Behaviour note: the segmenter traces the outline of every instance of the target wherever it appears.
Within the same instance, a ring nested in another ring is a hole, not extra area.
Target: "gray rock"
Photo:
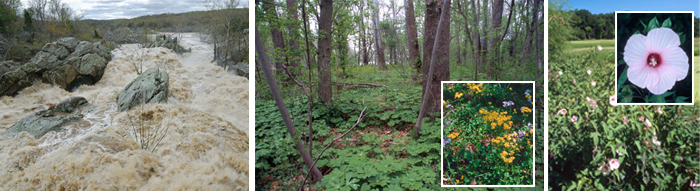
[[[50,110],[54,112],[71,113],[76,109],[80,107],[84,106],[88,104],[88,102],[84,97],[78,96],[74,96],[62,101],[54,106],[55,107]]]
[[[19,62],[9,61],[0,61],[0,74],[4,74],[5,73],[16,69],[20,67],[21,64]]]
[[[169,78],[167,72],[158,68],[149,68],[133,81],[126,86],[120,93],[117,99],[118,109],[119,112],[128,110],[140,104],[144,103],[167,102],[168,94],[168,88]]]
[[[82,97],[71,97],[61,102],[51,109],[39,111],[28,116],[22,119],[7,130],[2,135],[6,135],[18,133],[25,131],[38,139],[50,131],[58,131],[62,130],[62,127],[83,118],[83,114],[72,114],[66,115],[58,114],[58,112],[65,113],[69,113],[73,112],[78,108],[87,105],[88,103],[86,99]]]
[[[38,80],[58,86],[69,91],[83,84],[93,84],[99,81],[103,75],[105,69],[112,56],[108,48],[101,42],[92,43],[85,41],[80,42],[71,36],[66,38],[62,38],[55,42],[46,44],[39,53],[38,53],[27,63],[18,67],[11,66],[7,67],[0,66],[0,84],[0,96],[7,95],[15,95],[18,91],[31,85]]]

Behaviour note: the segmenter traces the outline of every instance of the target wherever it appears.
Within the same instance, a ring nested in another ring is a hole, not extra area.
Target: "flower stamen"
[[[656,65],[660,64],[660,56],[658,54],[654,53],[653,53],[648,56],[647,61],[648,65],[652,66],[653,67],[658,66]]]

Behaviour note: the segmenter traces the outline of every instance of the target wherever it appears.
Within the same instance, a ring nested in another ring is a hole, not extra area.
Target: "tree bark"
[[[279,25],[277,24],[278,20],[276,9],[274,3],[274,1],[270,0],[263,0],[262,5],[265,12],[271,18],[270,23],[272,41],[273,41],[275,55],[282,55],[281,52],[285,50],[284,41],[282,34],[278,29]],[[273,57],[273,59],[275,66],[275,72],[277,77],[282,78],[284,77],[284,73],[282,64],[284,64],[279,56]],[[286,83],[282,85],[286,87]],[[286,81],[288,80],[283,80]]]
[[[406,20],[406,26],[408,43],[409,55],[409,62],[415,69],[417,74],[420,74],[421,70],[422,64],[420,57],[419,49],[419,45],[417,37],[417,30],[415,18],[413,0],[406,0],[405,14]]]
[[[473,78],[476,82],[478,79],[478,65],[480,64],[480,60],[481,42],[478,27],[474,29],[475,37],[475,51],[474,74],[474,78]],[[479,24],[480,18],[480,14],[479,12],[480,8],[476,6],[475,1],[476,0],[472,0],[471,2],[472,6],[473,7],[477,9],[477,15],[475,23]]]
[[[281,114],[284,122],[291,137],[296,137],[294,133],[296,130],[291,120],[290,116],[279,92],[273,76],[264,50],[259,35],[257,28],[255,32],[256,44],[256,51],[265,76],[268,84]],[[297,150],[300,154],[306,166],[311,169],[312,176],[315,181],[318,182],[322,181],[323,176],[318,168],[313,165],[313,160],[311,156],[308,152],[304,152],[305,148],[301,140],[298,138],[295,144]]]
[[[288,51],[297,50],[299,49],[299,45],[297,43],[298,37],[294,31],[296,31],[296,26],[292,25],[288,25],[288,33],[289,39],[287,45]],[[294,23],[298,23],[298,15],[296,7],[296,0],[287,0],[286,3],[287,3],[288,19],[294,22]],[[291,69],[292,76],[296,78],[301,70],[298,68],[300,59],[297,57],[293,57],[288,60],[288,64],[292,70]]]
[[[492,59],[489,59],[490,65],[491,70],[494,74],[498,72],[497,60],[498,56],[496,54],[500,55],[497,51],[497,42],[500,40],[496,36],[501,33],[499,28],[502,22],[503,6],[503,0],[494,0],[494,4],[492,5],[491,20],[491,37],[489,44],[489,53],[492,57]],[[497,78],[499,76],[496,74]]]
[[[423,90],[423,95],[422,102],[415,128],[416,139],[420,137],[420,132],[423,116],[427,113],[431,113],[439,110],[439,97],[441,86],[431,84],[439,84],[444,80],[449,80],[449,42],[450,38],[449,34],[450,16],[450,0],[444,0],[440,2],[432,0],[426,0],[426,37],[432,36],[434,40],[429,42],[426,39],[424,50],[429,49],[432,51],[423,58],[429,58],[429,67],[424,67],[424,72],[427,68],[427,76]],[[430,24],[434,30],[430,30],[427,26]],[[443,4],[442,9],[438,4]],[[437,21],[432,23],[427,21]],[[432,44],[429,48],[427,44]],[[440,70],[448,71],[446,73]]]
[[[423,85],[422,92],[428,92],[428,97],[427,102],[422,104],[427,104],[427,110],[428,114],[439,111],[440,109],[440,91],[441,87],[436,85],[426,89],[427,82],[430,81],[434,84],[440,84],[441,81],[445,80],[449,80],[449,60],[450,22],[449,23],[450,17],[449,6],[446,10],[442,10],[441,5],[448,0],[426,0],[426,9],[424,27],[425,31],[424,34],[423,63],[430,63],[432,56],[436,56],[435,63],[435,70],[433,74],[429,76],[429,67],[422,67],[421,73],[423,74],[422,83]],[[445,18],[446,22],[441,26],[439,36],[436,36],[440,19],[440,16],[443,11],[447,11]],[[439,38],[440,43],[436,45],[433,44]],[[432,50],[436,48],[436,52]]]
[[[318,48],[318,60],[319,86],[318,90],[319,96],[323,103],[327,105],[332,104],[332,81],[330,64],[331,48],[331,32],[333,4],[333,0],[321,0],[320,5],[319,33]]]
[[[386,70],[387,68],[385,63],[384,48],[382,45],[382,38],[380,33],[379,32],[379,14],[378,10],[379,8],[378,1],[374,0],[375,9],[374,12],[374,32],[376,49],[377,55],[377,59],[378,69],[381,70]]]

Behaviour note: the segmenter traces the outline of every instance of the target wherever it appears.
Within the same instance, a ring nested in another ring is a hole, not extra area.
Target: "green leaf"
[[[621,74],[621,75],[618,80],[617,83],[618,83],[617,86],[618,84],[617,91],[619,92],[622,86],[627,80],[627,74],[628,66],[625,66],[625,68]]]
[[[688,103],[686,102],[684,101],[690,97],[681,96],[677,96],[675,100],[676,103]]]
[[[672,23],[671,22],[670,18],[667,18],[663,23],[661,27],[670,28],[671,28]]]
[[[655,17],[650,20],[648,26],[647,24],[647,28],[646,33],[647,33],[651,30],[659,27],[659,23],[656,17]]]

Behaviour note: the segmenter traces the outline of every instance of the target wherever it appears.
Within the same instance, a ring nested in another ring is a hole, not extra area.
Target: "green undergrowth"
[[[410,73],[406,73],[399,67],[391,67],[386,71],[378,71],[375,66],[350,66],[346,68],[347,77],[340,77],[341,71],[333,69],[335,83],[344,83],[385,85],[389,87],[372,87],[348,85],[334,87],[333,104],[329,106],[319,103],[318,99],[314,99],[313,118],[313,146],[312,155],[314,160],[328,143],[351,128],[356,122],[364,107],[366,116],[353,131],[331,145],[323,154],[317,164],[324,177],[323,182],[305,185],[317,190],[440,190],[440,118],[430,121],[429,117],[424,118],[425,122],[422,127],[420,139],[415,139],[412,135],[421,102],[421,85],[411,83]],[[271,98],[263,96],[256,100],[255,111],[255,147],[256,190],[292,190],[299,187],[308,170],[294,145],[296,139],[308,140],[308,101],[305,96],[287,96],[284,100],[297,130],[295,139],[289,135],[277,107]],[[538,157],[538,171],[542,170],[542,157]],[[536,148],[542,153],[541,136]],[[538,187],[543,187],[541,174],[537,181]],[[259,83],[255,88],[268,87]],[[438,112],[432,116],[440,116]],[[308,143],[304,141],[306,148]]]
[[[616,90],[615,83],[614,58],[611,53],[591,50],[550,55],[549,96],[549,175],[549,185],[552,190],[645,190],[649,189],[670,190],[690,190],[690,181],[699,182],[700,160],[698,148],[700,129],[698,124],[700,108],[698,102],[693,106],[616,106],[612,104]]]

